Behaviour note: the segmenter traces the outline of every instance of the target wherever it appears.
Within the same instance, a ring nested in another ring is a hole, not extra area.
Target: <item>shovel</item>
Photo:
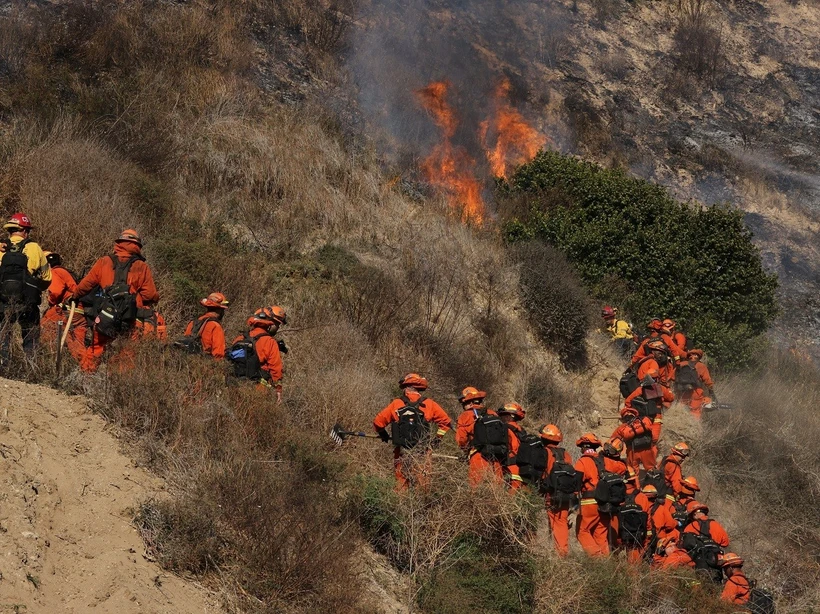
[[[380,439],[379,435],[373,434],[368,434],[361,431],[347,431],[338,423],[334,425],[329,434],[330,438],[338,445],[342,445],[344,441],[348,437],[358,437],[374,439]],[[459,456],[448,455],[436,453],[432,453],[432,457],[456,460],[461,460]]]

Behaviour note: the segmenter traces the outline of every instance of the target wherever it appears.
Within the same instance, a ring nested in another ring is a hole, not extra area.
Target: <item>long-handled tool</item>
[[[69,315],[61,336],[60,333],[62,322],[61,320],[58,324],[58,334],[59,342],[56,355],[56,365],[55,369],[57,378],[60,378],[61,361],[62,357],[62,351],[66,341],[67,336],[70,331],[76,308],[76,303],[72,300]]]
[[[380,439],[379,435],[373,434],[368,434],[361,431],[347,431],[338,423],[334,425],[329,434],[330,438],[338,445],[342,445],[345,439],[349,437],[358,437],[374,439]],[[462,460],[458,456],[433,453],[432,456],[436,458],[441,458],[455,460]]]

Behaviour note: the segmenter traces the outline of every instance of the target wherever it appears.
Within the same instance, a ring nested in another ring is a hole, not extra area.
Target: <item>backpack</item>
[[[632,493],[626,497],[625,501],[618,511],[618,516],[619,520],[618,525],[619,537],[622,543],[633,546],[642,546],[645,540],[647,531],[647,524],[649,516],[635,501],[637,493]]]
[[[647,471],[642,482],[645,484],[652,484],[657,490],[659,499],[665,498],[669,490],[665,476],[665,467],[666,463],[670,462],[668,455],[661,460],[661,462],[657,468]]]
[[[116,256],[112,255],[110,257],[114,270],[114,280],[111,285],[97,292],[94,311],[96,312],[95,327],[99,332],[108,337],[116,337],[126,332],[137,319],[137,306],[136,295],[132,294],[127,279],[131,267],[136,260],[144,260],[143,256],[135,255],[124,262],[120,262]]]
[[[637,410],[640,417],[648,417],[653,418],[661,412],[658,401],[657,399],[648,399],[642,395],[631,400],[631,406]]]
[[[751,590],[749,600],[746,605],[746,606],[752,614],[775,614],[775,605],[773,596],[771,592],[765,589],[755,587]]]
[[[262,337],[271,335],[264,334],[252,338],[249,332],[245,332],[241,339],[237,340],[228,350],[226,357],[232,362],[234,371],[234,376],[238,378],[245,378],[257,380],[263,377],[261,367],[256,348],[257,341]]]
[[[686,505],[680,502],[674,502],[674,511],[672,515],[678,524],[679,529],[682,531],[688,523],[688,514],[686,509]]]
[[[692,390],[700,386],[700,378],[694,366],[688,362],[683,362],[678,365],[675,379],[677,387],[682,390]]]
[[[620,393],[623,398],[628,398],[640,385],[636,374],[633,370],[629,369],[622,375],[619,381],[619,387]]]
[[[422,441],[429,439],[429,424],[420,408],[425,399],[421,397],[415,402],[411,402],[403,395],[401,400],[406,404],[397,410],[398,420],[391,424],[392,443],[396,446],[409,450],[415,447]]]
[[[625,441],[628,448],[638,452],[644,451],[650,449],[652,445],[652,434],[651,429],[647,429],[639,416],[627,423],[635,435],[630,439]]]
[[[26,239],[18,243],[13,243],[9,240],[5,240],[6,250],[0,263],[0,299],[2,303],[32,306],[39,304],[41,297],[41,292],[36,279],[28,272],[28,256],[22,252],[30,240]]]
[[[474,431],[471,445],[487,460],[497,460],[502,462],[506,461],[508,454],[508,429],[506,425],[498,416],[482,413],[476,419],[474,426]]]
[[[598,482],[592,494],[598,504],[598,508],[600,512],[609,514],[614,512],[626,500],[626,484],[623,476],[619,474],[610,472],[605,469],[605,465],[603,457],[597,456],[594,461],[598,470],[599,477]]]
[[[519,470],[519,475],[525,483],[532,485],[539,485],[547,465],[547,453],[541,439],[536,435],[528,433],[522,429],[517,433],[515,433],[519,440],[519,449],[516,458],[513,459]]]
[[[565,461],[565,449],[557,447],[544,449],[554,457],[552,467],[544,483],[544,490],[549,494],[552,505],[560,505],[572,503],[581,487],[581,474],[570,464]]]
[[[719,556],[722,552],[721,548],[711,537],[709,530],[712,519],[699,521],[699,530],[698,534],[689,532],[683,534],[682,542],[682,546],[689,554],[695,564],[695,569],[701,569],[707,571],[709,576],[717,583],[722,581],[723,573],[718,561]]]
[[[191,333],[176,340],[172,345],[190,354],[200,354],[204,351],[201,339],[205,324],[212,318],[207,318],[194,321]]]

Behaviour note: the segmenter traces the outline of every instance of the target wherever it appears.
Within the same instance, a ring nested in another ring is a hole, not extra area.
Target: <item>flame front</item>
[[[548,139],[527,123],[521,114],[509,103],[509,95],[511,87],[509,80],[504,79],[495,90],[495,117],[481,123],[480,135],[493,176],[506,178],[510,167],[523,164],[533,159],[539,149],[547,143]],[[494,139],[494,145],[490,144]]]
[[[458,120],[454,111],[446,101],[446,97],[450,84],[446,81],[436,81],[417,91],[416,96],[420,103],[431,115],[435,124],[441,129],[443,140],[422,163],[422,168],[429,182],[443,190],[447,196],[450,206],[461,211],[462,220],[479,223],[483,220],[485,209],[481,193],[482,187],[475,174],[475,161],[462,147],[454,146],[452,140],[458,126]]]

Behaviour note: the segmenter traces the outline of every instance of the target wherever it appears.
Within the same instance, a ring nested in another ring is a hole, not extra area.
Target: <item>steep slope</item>
[[[119,452],[116,439],[99,416],[93,415],[80,398],[66,396],[47,388],[2,379],[0,393],[3,408],[0,420],[0,480],[2,484],[0,511],[0,610],[27,612],[86,612],[90,610],[123,613],[199,613],[215,611],[205,590],[162,571],[158,565],[146,559],[144,544],[131,522],[131,510],[146,498],[163,495],[164,482],[143,470]]]

